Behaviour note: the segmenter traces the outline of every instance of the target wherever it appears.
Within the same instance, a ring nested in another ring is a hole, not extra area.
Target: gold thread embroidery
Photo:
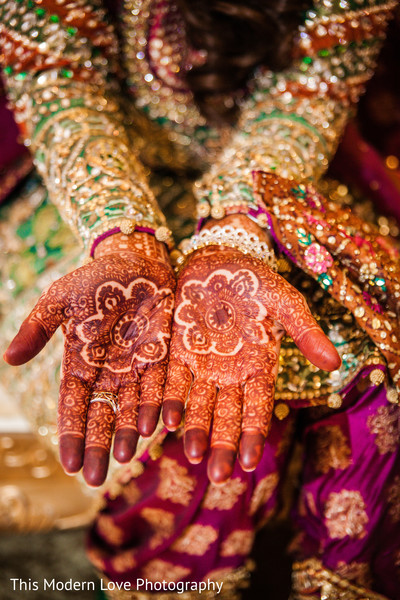
[[[195,556],[202,556],[207,552],[212,543],[216,541],[218,537],[218,531],[209,525],[194,524],[189,526],[184,530],[182,535],[177,539],[171,547],[172,550],[183,553]]]
[[[351,450],[348,445],[346,437],[339,425],[320,427],[315,433],[313,437],[313,449],[312,454],[314,458],[316,471],[320,473],[328,473],[331,468],[336,469],[346,469],[351,463]]]
[[[246,555],[250,553],[252,546],[254,538],[254,532],[251,530],[235,530],[226,538],[222,544],[221,549],[221,556],[225,556]]]
[[[153,582],[157,582],[161,581],[174,582],[178,581],[189,575],[191,569],[159,559],[153,559],[143,569],[143,576]]]
[[[153,528],[155,532],[150,540],[149,545],[152,550],[164,542],[163,541],[172,535],[174,528],[174,514],[162,509],[148,507],[143,509],[140,514]]]
[[[389,510],[389,514],[393,522],[397,522],[400,521],[400,476],[395,476],[393,485],[389,488],[388,495],[388,502],[390,506]]]
[[[122,543],[124,536],[124,531],[113,522],[112,518],[108,515],[100,514],[97,520],[96,526],[98,533],[106,539],[106,541],[111,543],[115,545],[119,545]]]
[[[274,473],[269,474],[259,481],[255,489],[251,500],[249,512],[250,515],[254,515],[261,506],[269,501],[273,494],[277,486],[279,481],[279,477],[278,473],[274,472]]]
[[[329,495],[325,508],[325,523],[330,537],[342,539],[347,536],[351,538],[362,539],[367,533],[365,526],[369,521],[368,516],[365,510],[366,507],[362,496],[360,492],[343,489],[339,493],[333,492]]]
[[[110,560],[113,569],[118,573],[122,573],[129,570],[134,568],[136,565],[136,561],[134,555],[134,550],[127,550],[118,554]]]
[[[202,504],[203,508],[211,510],[215,509],[220,511],[223,510],[231,510],[236,503],[240,495],[244,493],[247,488],[247,484],[237,477],[229,480],[222,486],[217,486],[210,484],[204,497]]]
[[[176,461],[168,457],[164,457],[160,462],[160,482],[157,491],[157,495],[164,500],[170,500],[175,503],[184,505],[188,505],[191,499],[193,490],[194,490],[196,481],[194,477],[188,476],[186,468],[182,466]]]
[[[385,454],[389,452],[395,452],[400,443],[399,410],[397,406],[380,406],[375,414],[368,417],[367,424],[371,434],[375,434],[375,443],[380,454]]]

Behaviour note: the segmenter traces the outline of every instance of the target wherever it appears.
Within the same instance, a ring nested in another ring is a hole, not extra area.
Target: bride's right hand
[[[157,421],[162,397],[174,300],[175,280],[165,247],[148,234],[136,233],[128,237],[118,233],[107,238],[96,247],[95,260],[56,281],[44,292],[5,353],[4,358],[11,365],[22,365],[39,353],[61,324],[65,340],[58,414],[58,428],[61,462],[68,473],[77,473],[83,465],[83,475],[88,484],[95,486],[101,485],[106,477],[112,437],[115,429],[114,456],[120,462],[128,462],[134,454],[139,433],[146,435],[153,430]],[[99,399],[93,401],[94,393]]]

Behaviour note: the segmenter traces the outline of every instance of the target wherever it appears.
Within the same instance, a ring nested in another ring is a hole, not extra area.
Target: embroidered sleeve
[[[64,0],[0,0],[0,27],[2,50],[0,56],[5,75],[9,98],[26,145],[32,150],[37,168],[45,182],[51,198],[66,221],[82,241],[86,248],[102,233],[115,227],[132,228],[135,224],[156,229],[165,226],[164,218],[147,184],[144,172],[133,151],[123,124],[123,117],[115,98],[118,91],[117,78],[117,41],[100,0],[71,2]]]
[[[232,142],[197,185],[198,213],[200,218],[211,214],[216,219],[233,212],[242,212],[259,216],[261,225],[265,227],[265,215],[259,212],[253,193],[252,171],[259,170],[275,173],[282,177],[300,182],[315,181],[324,173],[335,151],[342,132],[366,83],[372,76],[376,58],[385,35],[386,26],[397,4],[397,0],[317,0],[313,9],[308,11],[303,24],[299,30],[294,62],[288,70],[277,74],[262,69],[257,73],[252,84],[250,96],[243,108],[236,133]]]

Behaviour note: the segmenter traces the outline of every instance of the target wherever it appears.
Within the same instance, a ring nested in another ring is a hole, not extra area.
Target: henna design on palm
[[[260,459],[272,416],[275,381],[277,376],[280,341],[285,331],[290,334],[307,358],[321,369],[332,370],[339,366],[340,359],[334,347],[316,323],[302,295],[285,280],[266,265],[233,249],[209,247],[196,252],[179,277],[170,354],[170,361],[164,397],[163,416],[165,424],[171,429],[178,427],[185,404],[185,451],[190,461],[198,463],[206,452],[212,418],[211,454],[208,466],[209,478],[216,483],[224,482],[232,472],[240,441],[239,458],[244,469],[253,470]]]
[[[60,391],[58,422],[61,461],[67,472],[78,472],[82,466],[85,479],[90,485],[100,485],[106,477],[110,449],[114,432],[114,456],[121,462],[129,461],[134,453],[139,433],[150,434],[156,426],[162,399],[173,309],[175,280],[165,252],[164,261],[158,249],[147,257],[137,253],[137,239],[127,243],[127,236],[123,236],[122,245],[117,238],[111,248],[109,240],[105,252],[93,261],[56,281],[43,294],[6,352],[5,359],[11,364],[22,364],[35,357],[61,324],[65,335],[65,344]],[[116,412],[105,402],[89,402],[93,392],[109,391],[118,396],[118,408]]]

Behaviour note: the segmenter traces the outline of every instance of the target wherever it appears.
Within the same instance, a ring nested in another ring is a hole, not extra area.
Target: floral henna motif
[[[213,273],[203,281],[189,280],[182,288],[182,295],[183,301],[176,312],[175,321],[183,327],[183,343],[187,351],[199,354],[211,354],[219,356],[236,356],[246,343],[246,339],[253,339],[265,343],[269,340],[262,323],[267,315],[266,310],[257,298],[260,283],[255,275],[247,270],[242,270],[232,274],[227,271],[220,270]]]
[[[208,435],[212,417],[214,418],[211,446],[217,451],[224,449],[235,454],[238,448],[240,433],[243,432],[240,456],[244,468],[254,468],[261,457],[263,442],[268,432],[272,412],[275,381],[277,375],[280,340],[285,330],[290,333],[306,356],[321,368],[333,369],[339,366],[340,360],[334,348],[315,321],[302,295],[281,277],[260,261],[228,248],[208,248],[196,252],[182,273],[178,283],[169,368],[165,394],[163,416],[167,425],[177,425],[179,415],[178,405],[182,409],[186,401],[185,433],[198,431],[197,448],[201,439],[202,455],[205,451],[204,435]],[[191,451],[191,441],[184,445],[189,458],[197,460],[200,451]],[[229,453],[227,460],[232,461]]]
[[[130,373],[135,363],[146,364],[162,360],[167,355],[167,346],[168,324],[166,330],[162,323],[165,312],[171,315],[173,302],[170,289],[160,289],[153,283],[143,278],[138,278],[125,287],[116,282],[107,282],[97,288],[95,296],[95,314],[86,319],[75,328],[75,335],[83,345],[80,352],[86,364],[96,367],[104,367],[116,373]]]
[[[137,240],[125,237],[122,245],[116,242],[91,263],[80,268],[52,284],[42,295],[33,311],[23,324],[5,357],[12,364],[22,364],[37,354],[60,324],[65,334],[65,344],[58,418],[61,460],[67,470],[74,473],[84,464],[84,475],[89,484],[100,485],[106,476],[109,452],[113,434],[116,429],[114,452],[117,459],[124,461],[131,459],[137,439],[137,421],[140,416],[139,397],[144,405],[152,405],[151,423],[146,425],[148,431],[155,426],[162,397],[173,307],[174,279],[170,265],[160,260],[159,252],[146,257],[136,252]],[[89,402],[93,392],[111,392],[119,398],[116,413],[111,405],[101,401]]]

